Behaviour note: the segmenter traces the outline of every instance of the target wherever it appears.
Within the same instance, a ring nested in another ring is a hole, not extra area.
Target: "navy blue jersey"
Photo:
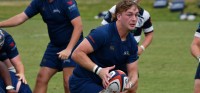
[[[17,93],[32,93],[32,92],[28,84],[25,84],[20,81],[19,83],[18,78],[17,76],[16,76],[14,72],[10,72],[10,76],[12,81],[12,86],[14,86],[14,89],[17,90]],[[0,88],[4,90],[2,91],[6,91],[6,86],[2,78],[0,76]],[[1,90],[0,92],[1,93]]]
[[[137,43],[134,38],[133,35],[132,36],[130,32],[128,35],[126,41],[121,41],[121,39],[118,33],[115,22],[113,22],[113,23],[102,26],[92,30],[91,32],[86,38],[90,43],[92,46],[94,50],[94,52],[90,54],[89,55],[89,56],[94,63],[101,67],[107,67],[115,65],[115,69],[119,69],[127,73],[127,64],[134,62],[138,59],[137,51],[138,51]],[[101,84],[101,79],[95,74],[94,73],[83,68],[78,65],[75,69],[73,74],[79,77],[88,77],[94,79],[97,83]]]
[[[5,31],[1,29],[0,30],[1,31],[2,31],[4,35],[5,39],[4,43],[1,49],[0,50],[0,61],[3,61],[8,58],[11,59],[15,57],[19,54],[17,48],[16,44],[14,40],[10,34]]]
[[[71,38],[73,30],[74,29],[72,24],[71,23],[72,20],[77,17],[81,15],[80,14],[77,6],[76,1],[72,0],[53,0],[50,4],[49,0],[33,0],[30,5],[29,5],[25,11],[25,14],[30,18],[39,13],[42,17],[43,21],[47,24],[49,37],[50,37],[50,42],[55,45],[58,46],[64,46],[68,45],[69,42]],[[83,34],[82,33],[80,40],[83,38]]]

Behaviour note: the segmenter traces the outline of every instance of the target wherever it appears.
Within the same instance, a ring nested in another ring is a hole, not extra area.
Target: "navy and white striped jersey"
[[[142,31],[143,30],[145,34],[151,32],[153,32],[154,29],[152,24],[151,19],[149,12],[145,10],[142,8],[140,8],[139,11],[138,22],[137,22],[135,30],[132,31],[133,34],[135,39],[137,42],[138,43],[139,43],[141,39],[141,35]],[[116,8],[116,5],[114,5],[108,12],[107,14],[101,23],[103,25],[113,22],[112,17],[112,16],[115,12]]]
[[[200,24],[199,22],[199,26],[198,26],[194,36],[200,38]]]

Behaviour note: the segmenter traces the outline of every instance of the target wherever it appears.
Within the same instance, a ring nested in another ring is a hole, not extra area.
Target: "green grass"
[[[178,18],[179,13],[170,13],[167,8],[161,9],[153,9],[152,5],[154,0],[142,0],[141,6],[142,6],[151,13],[152,20],[155,30],[154,35],[154,39],[152,43],[146,50],[139,60],[139,71],[140,75],[139,80],[139,87],[138,92],[141,93],[192,93],[193,89],[194,81],[194,76],[196,71],[197,63],[195,59],[191,56],[190,51],[190,45],[192,41],[198,22],[199,18],[195,21],[180,21]],[[46,48],[46,46],[49,41],[46,26],[41,19],[40,15],[37,15],[25,23],[17,27],[5,28],[14,38],[16,42],[26,70],[25,72],[28,82],[32,89],[35,85],[35,81],[39,67],[40,61]],[[98,14],[98,12],[103,11],[109,9],[112,5],[116,3],[116,0],[77,0],[83,21],[84,27],[84,35],[86,36],[92,28],[100,25],[101,18],[95,21],[94,16]],[[0,20],[4,20],[21,12],[25,9],[29,1],[24,2],[16,1],[10,2],[5,4],[1,0],[0,7]],[[58,73],[53,77],[49,83],[48,89],[48,93],[64,93],[63,88],[62,73]],[[197,4],[194,2],[187,2],[187,7],[186,12],[199,12],[199,9],[195,5]]]

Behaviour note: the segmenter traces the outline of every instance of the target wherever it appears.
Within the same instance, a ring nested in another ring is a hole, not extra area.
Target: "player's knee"
[[[38,73],[36,82],[42,84],[47,84],[48,83],[48,79],[46,78],[45,77],[43,73]]]

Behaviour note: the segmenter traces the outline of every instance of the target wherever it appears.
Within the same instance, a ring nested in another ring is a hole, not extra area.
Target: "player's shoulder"
[[[139,9],[139,13],[142,17],[149,18],[150,17],[150,13],[146,10],[145,9],[140,7]]]
[[[76,4],[76,1],[74,0],[61,0],[59,1],[66,3],[64,4],[71,5]]]
[[[96,30],[101,32],[103,35],[108,36],[112,35],[114,30],[116,29],[114,28],[114,26],[115,28],[114,23],[108,23],[110,24],[103,25],[96,28]]]

